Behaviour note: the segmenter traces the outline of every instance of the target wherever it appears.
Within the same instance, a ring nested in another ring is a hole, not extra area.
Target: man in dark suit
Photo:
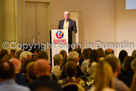
[[[70,13],[67,11],[65,11],[64,14],[64,20],[59,21],[59,24],[58,29],[68,29],[69,40],[68,38],[69,41],[68,42],[71,47],[72,41],[72,32],[73,30],[76,34],[77,32],[76,22],[74,20],[70,19]],[[70,46],[69,51],[72,51],[72,49]]]
[[[74,31],[76,34],[77,31],[76,22],[73,20],[68,17],[70,17],[70,13],[67,11],[64,12],[64,18],[66,19],[59,21],[59,24],[58,29],[68,29],[68,31]]]

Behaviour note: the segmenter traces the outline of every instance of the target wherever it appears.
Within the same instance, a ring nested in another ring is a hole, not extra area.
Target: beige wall
[[[135,44],[136,47],[136,39],[135,41],[135,39],[136,35],[135,37],[136,33],[136,10],[125,10],[125,0],[117,0],[117,9],[116,7],[117,11],[117,24],[116,22],[117,26],[117,41],[121,42],[123,41],[134,42]],[[130,49],[131,48],[126,48],[125,51],[126,49],[129,53],[129,55],[130,55],[133,49],[136,49],[136,48],[135,46],[135,48]],[[120,50],[122,49],[118,49],[118,53]]]
[[[115,4],[116,4],[115,0],[85,0],[87,1],[79,0],[51,0],[51,19],[51,28],[57,28],[59,20],[63,19],[63,13],[65,10],[74,11],[79,11],[81,14],[81,29],[82,33],[81,33],[80,37],[83,36],[82,39],[78,40],[83,43],[85,42],[83,41],[90,42],[96,42],[94,41],[99,40],[105,42],[112,41],[116,41],[116,18],[115,13],[116,15],[116,9]],[[106,34],[108,36],[105,36],[105,32]]]
[[[46,1],[50,3],[50,27],[51,29],[55,29],[59,26],[58,25],[59,20],[63,19],[63,12],[66,10],[72,11],[76,11],[80,13],[80,29],[81,33],[79,34],[80,36],[79,41],[83,43],[86,41],[87,42],[92,42],[95,49],[95,41],[99,40],[105,43],[110,42],[117,42],[115,41],[121,42],[125,40],[127,40],[131,42],[135,42],[134,38],[136,27],[135,28],[136,22],[136,10],[125,10],[125,0],[85,0],[87,1],[79,0],[41,0],[39,1],[46,2]],[[25,0],[18,0],[19,2],[17,8],[18,6],[17,16],[16,13],[16,9],[15,5],[16,3],[15,1],[17,0],[2,0],[3,2],[3,14],[1,15],[4,15],[3,20],[3,31],[4,39],[2,40],[7,40],[12,41],[10,40],[15,40],[18,35],[19,42],[20,40],[21,42],[21,33],[24,27],[23,20],[23,12],[24,12],[22,7],[23,5],[23,1]],[[126,49],[129,53],[130,54],[133,49]],[[16,27],[18,31],[18,32],[17,36],[16,34]],[[117,49],[117,55],[120,50],[121,49]],[[17,22],[16,24],[16,17],[18,17]],[[35,1],[33,0],[28,0],[31,1]],[[34,0],[37,1],[38,3],[38,0]]]
[[[16,39],[16,26],[17,26],[15,22],[16,21],[15,6],[15,0],[2,0],[2,6],[3,4],[2,9],[3,10],[2,17],[3,15],[2,20],[3,18],[2,23],[3,23],[2,26],[2,30],[3,34],[2,32],[3,37],[3,41],[15,41]]]
[[[1,49],[2,39],[2,1],[0,0],[0,47]]]

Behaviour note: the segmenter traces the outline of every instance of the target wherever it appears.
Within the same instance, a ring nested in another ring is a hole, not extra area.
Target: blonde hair
[[[136,68],[136,57],[131,63],[131,67],[134,71]]]
[[[131,91],[136,91],[136,85],[135,87],[136,83],[136,72],[133,77],[132,83],[131,86]]]
[[[107,87],[112,88],[113,88],[113,78],[112,69],[110,65],[108,63],[104,62],[99,62],[96,67],[94,80],[95,90],[96,91],[101,91],[105,88]]]

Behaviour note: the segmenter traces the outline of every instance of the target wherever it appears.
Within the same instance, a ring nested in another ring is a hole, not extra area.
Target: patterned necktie
[[[67,29],[67,21],[65,21],[64,25],[64,29]]]

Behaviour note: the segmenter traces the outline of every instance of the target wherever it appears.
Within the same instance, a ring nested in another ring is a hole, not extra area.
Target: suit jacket
[[[74,31],[76,34],[77,30],[76,23],[74,20],[70,19],[69,20],[69,25],[68,30],[70,31]],[[64,21],[65,20],[61,20],[60,22],[59,20],[59,24],[58,29],[63,29]]]
[[[30,91],[42,91],[40,90],[45,91],[62,91],[62,88],[61,87],[57,82],[50,79],[49,76],[42,76],[40,77],[32,83],[27,86],[32,90]]]

